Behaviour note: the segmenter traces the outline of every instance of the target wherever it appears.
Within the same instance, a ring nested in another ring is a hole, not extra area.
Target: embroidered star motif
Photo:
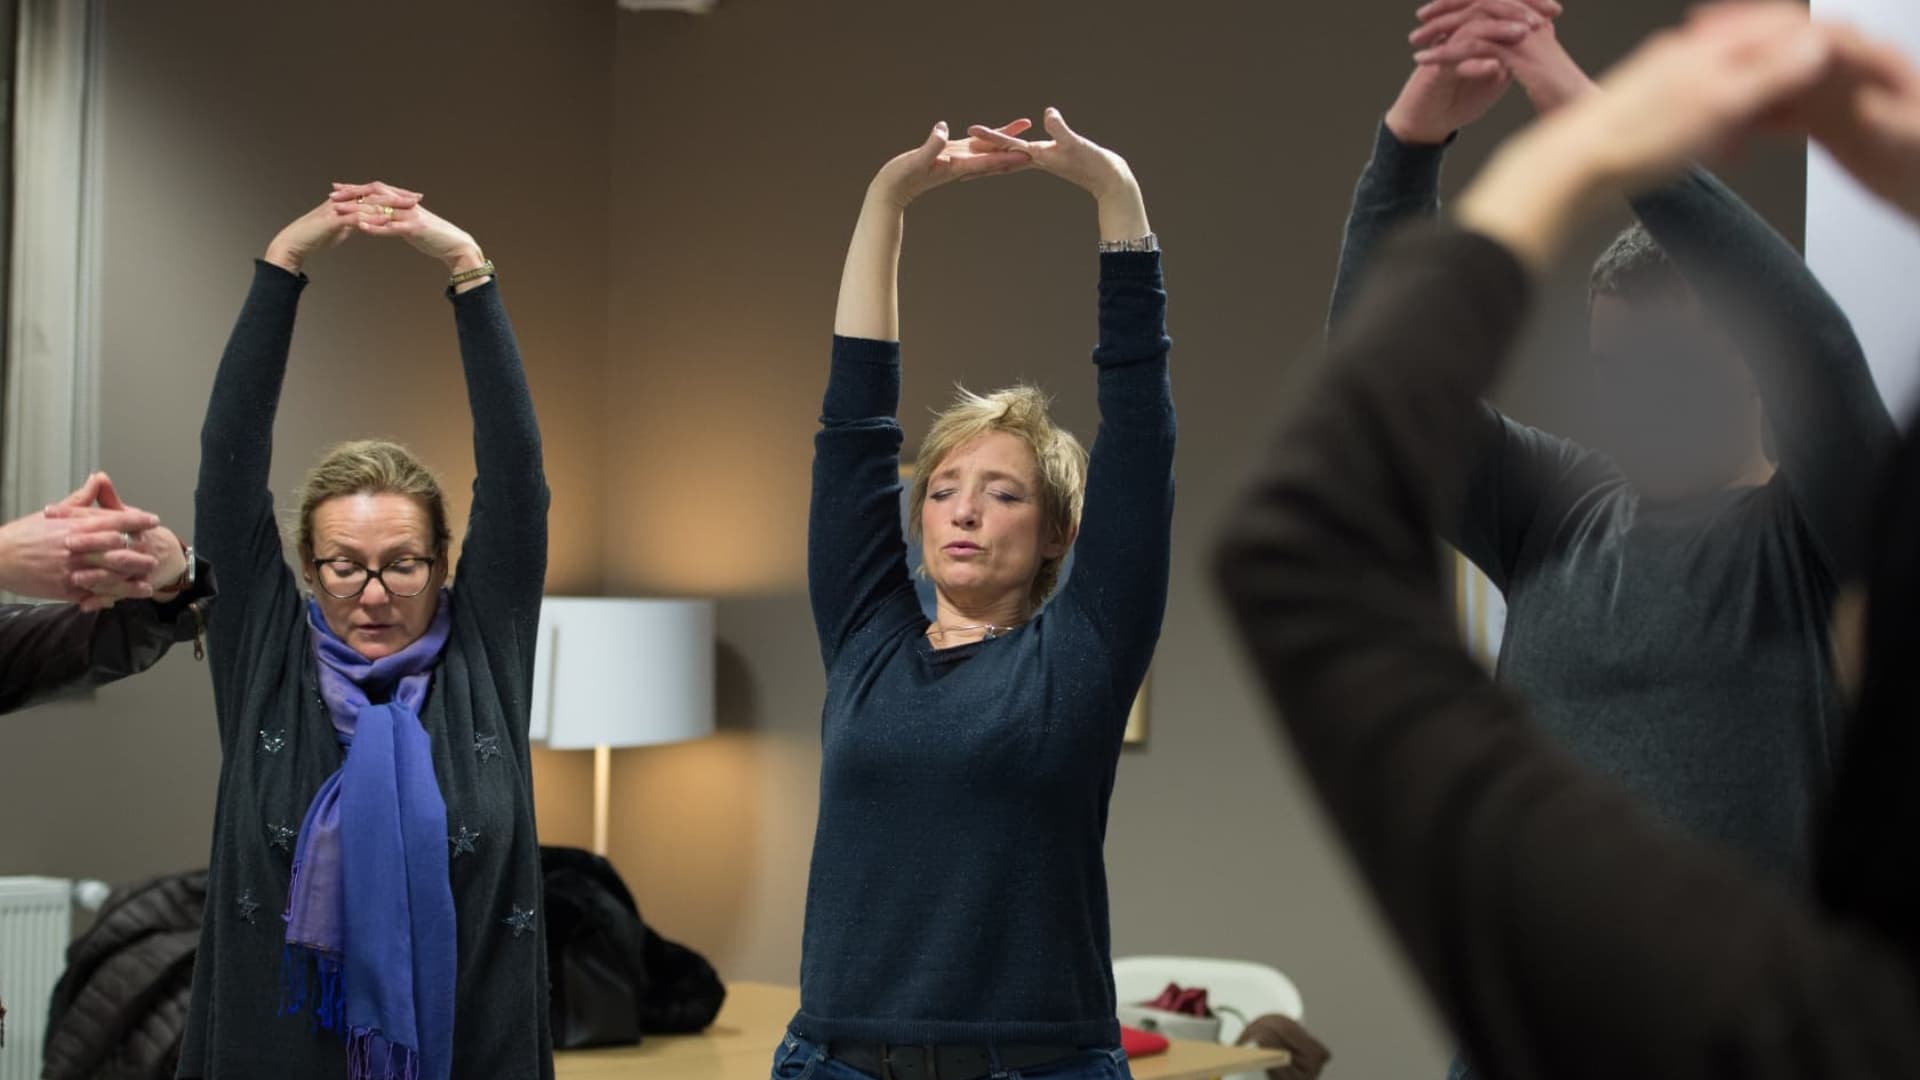
[[[535,914],[532,910],[522,909],[517,904],[512,907],[512,912],[507,918],[503,920],[503,924],[511,928],[513,937],[516,941],[525,934],[533,932],[535,925]]]
[[[267,830],[271,846],[290,853],[292,849],[292,843],[297,838],[298,830],[289,827],[284,824],[268,825]]]
[[[269,754],[276,754],[286,747],[287,739],[286,728],[270,731],[262,728],[259,733],[261,748]]]
[[[500,756],[499,735],[475,735],[474,750],[480,761],[485,762]]]
[[[236,904],[241,920],[249,924],[254,924],[256,920],[256,915],[261,905],[254,897],[252,890],[248,889],[243,891],[238,898]]]
[[[475,846],[481,834],[472,831],[463,825],[456,834],[449,838],[452,848],[452,857],[456,858],[464,854],[474,854],[476,850]]]

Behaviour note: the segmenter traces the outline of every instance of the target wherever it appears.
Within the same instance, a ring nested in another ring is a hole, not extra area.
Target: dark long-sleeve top
[[[1387,244],[1228,525],[1216,559],[1219,584],[1304,764],[1387,918],[1476,1065],[1489,1079],[1659,1076],[1681,1080],[1920,1077],[1920,983],[1869,930],[1818,914],[1732,856],[1654,823],[1623,790],[1579,766],[1528,721],[1528,708],[1488,678],[1461,646],[1433,537],[1474,481],[1474,452],[1499,436],[1479,403],[1517,336],[1529,303],[1523,267],[1500,245],[1461,230],[1426,228]]]
[[[1895,431],[1848,320],[1789,244],[1715,178],[1696,168],[1679,181],[1633,200],[1637,215],[1740,345],[1753,369],[1775,437],[1779,469],[1770,484],[1669,503],[1642,500],[1603,456],[1514,421],[1483,405],[1474,415],[1484,452],[1439,531],[1504,590],[1508,611],[1498,675],[1527,699],[1538,721],[1581,761],[1624,783],[1670,824],[1733,849],[1784,881],[1805,879],[1810,814],[1831,778],[1845,716],[1831,671],[1827,622],[1839,584],[1856,575],[1875,466],[1892,449]],[[1403,145],[1383,126],[1353,202],[1333,305],[1333,323],[1339,326],[1382,237],[1402,223],[1436,214],[1444,148]]]
[[[901,510],[898,343],[836,338],[815,456],[809,543],[810,596],[827,676],[820,803],[805,913],[801,1008],[791,1027],[809,1039],[917,1044],[1013,1043],[1102,1047],[1118,1045],[1103,847],[1109,802],[1128,713],[1158,638],[1168,586],[1175,435],[1162,278],[1157,254],[1102,255],[1096,366],[1101,424],[1091,451],[1084,513],[1072,570],[1060,592],[1026,625],[994,639],[936,651],[908,569]]]
[[[202,608],[214,591],[210,570],[203,562],[197,570],[195,584],[168,602],[123,601],[104,611],[89,614],[70,604],[0,604],[0,713],[9,712],[70,693],[95,688],[146,670],[159,661],[174,643],[193,640],[199,628]]]
[[[206,916],[182,1055],[181,1077],[340,1080],[347,1067],[341,1038],[311,1030],[309,1017],[279,1015],[285,909],[294,836],[317,789],[342,763],[343,753],[317,687],[304,597],[285,559],[268,480],[273,428],[304,279],[262,261],[218,370],[203,430],[195,528],[203,550],[222,571],[222,594],[208,626],[222,767],[213,838]],[[546,561],[548,500],[539,432],[511,326],[495,283],[451,297],[473,421],[477,472],[467,532],[453,585],[452,631],[421,712],[454,836],[450,869],[458,923],[454,1077],[550,1079],[552,1071],[541,883],[528,748],[529,695]]]

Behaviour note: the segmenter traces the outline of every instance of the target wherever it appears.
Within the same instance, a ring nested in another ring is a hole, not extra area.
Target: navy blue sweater
[[[1117,1046],[1103,843],[1123,728],[1160,631],[1168,582],[1175,422],[1168,375],[1165,300],[1157,254],[1102,255],[1097,385],[1102,424],[1092,448],[1084,515],[1072,573],[1058,595],[1027,625],[995,639],[936,652],[909,573],[900,510],[899,344],[837,338],[815,456],[809,544],[810,596],[827,673],[820,808],[809,882],[802,967],[802,1006],[791,1027],[809,1039],[920,1044],[1034,1043]]]

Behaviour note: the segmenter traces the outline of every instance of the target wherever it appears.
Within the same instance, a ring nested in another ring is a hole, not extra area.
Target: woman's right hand
[[[265,252],[264,260],[293,274],[300,274],[307,259],[313,255],[338,245],[355,232],[355,222],[351,219],[343,221],[333,208],[333,202],[330,198],[285,226],[274,238]]]
[[[950,139],[948,126],[944,121],[935,125],[927,140],[920,147],[896,157],[883,166],[870,185],[871,195],[902,211],[916,199],[928,191],[954,181],[1023,170],[1033,165],[1027,154],[1003,150],[980,138]],[[1032,127],[1030,120],[1019,119],[995,130],[1016,137]]]

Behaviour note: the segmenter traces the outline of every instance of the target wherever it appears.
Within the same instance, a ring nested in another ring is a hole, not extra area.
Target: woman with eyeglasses
[[[514,337],[487,259],[471,236],[423,207],[419,193],[375,183],[337,186],[329,199],[282,229],[267,249],[219,368],[203,430],[195,529],[222,572],[222,594],[208,624],[223,761],[205,918],[179,1075],[206,1078],[274,1076],[283,1080],[552,1077],[541,885],[527,745],[529,690],[546,559],[548,497],[537,425]],[[474,425],[477,477],[457,581],[450,581],[448,512],[437,478],[402,446],[382,441],[347,442],[329,451],[307,476],[294,525],[298,568],[287,567],[268,480],[273,427],[308,259],[354,235],[397,237],[445,264]]]

